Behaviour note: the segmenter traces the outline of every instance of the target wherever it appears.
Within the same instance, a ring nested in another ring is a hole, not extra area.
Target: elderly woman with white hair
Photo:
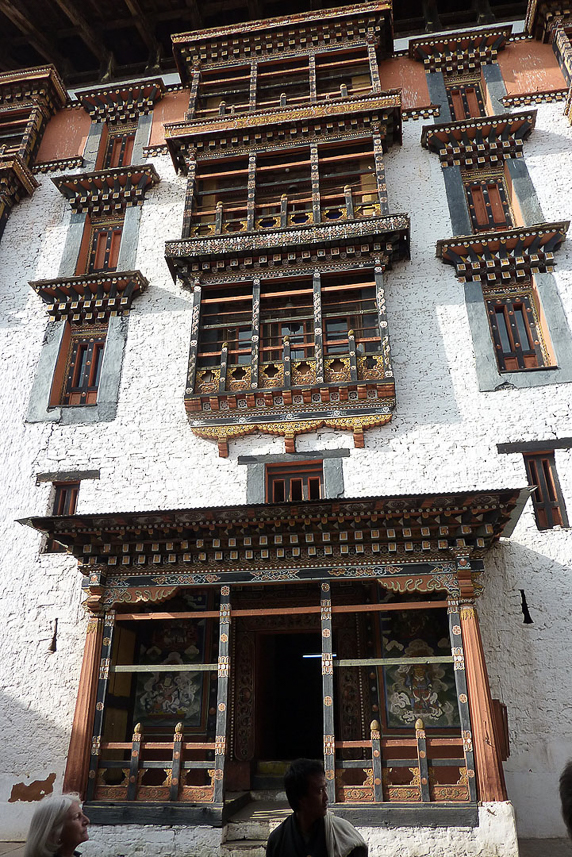
[[[79,796],[75,794],[65,794],[61,795],[51,795],[45,798],[40,802],[33,815],[24,852],[24,857],[75,857],[79,857],[76,847],[89,839],[87,828],[90,820],[83,812]]]

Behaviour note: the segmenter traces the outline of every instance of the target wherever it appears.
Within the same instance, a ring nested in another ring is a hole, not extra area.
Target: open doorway
[[[259,760],[289,760],[300,757],[321,758],[323,753],[321,649],[321,638],[319,633],[261,633],[257,635],[257,682],[256,694],[257,704],[256,754]]]

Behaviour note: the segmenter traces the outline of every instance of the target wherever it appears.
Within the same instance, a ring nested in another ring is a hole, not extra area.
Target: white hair
[[[33,815],[29,830],[24,853],[24,857],[53,857],[56,853],[61,844],[61,836],[64,824],[69,810],[75,802],[81,804],[81,798],[76,794],[63,794],[61,795],[50,795],[41,800]]]

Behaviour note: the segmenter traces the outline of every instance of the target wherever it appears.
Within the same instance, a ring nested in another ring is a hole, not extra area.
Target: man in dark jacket
[[[268,840],[266,852],[267,857],[367,857],[367,845],[356,829],[348,822],[327,812],[328,801],[324,769],[321,762],[307,759],[299,759],[292,762],[285,775],[284,783],[287,797],[293,813],[272,832]]]

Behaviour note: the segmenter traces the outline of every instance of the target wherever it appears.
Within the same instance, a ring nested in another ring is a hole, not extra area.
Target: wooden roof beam
[[[46,36],[31,23],[15,0],[3,0],[2,5],[2,12],[26,36],[29,43],[37,52],[49,62],[55,64],[62,72],[66,72],[70,70],[70,63],[54,46]]]
[[[189,9],[191,18],[191,24],[193,29],[203,29],[203,21],[199,6],[197,0],[185,0],[187,8]]]
[[[124,0],[127,7],[133,18],[133,22],[137,28],[144,42],[154,56],[157,56],[160,46],[156,38],[153,30],[149,23],[148,17],[144,13],[138,0]]]
[[[107,64],[109,61],[110,55],[108,50],[104,46],[101,39],[74,5],[73,0],[56,0],[57,4],[64,13],[77,29],[84,42],[93,55],[102,63]]]

